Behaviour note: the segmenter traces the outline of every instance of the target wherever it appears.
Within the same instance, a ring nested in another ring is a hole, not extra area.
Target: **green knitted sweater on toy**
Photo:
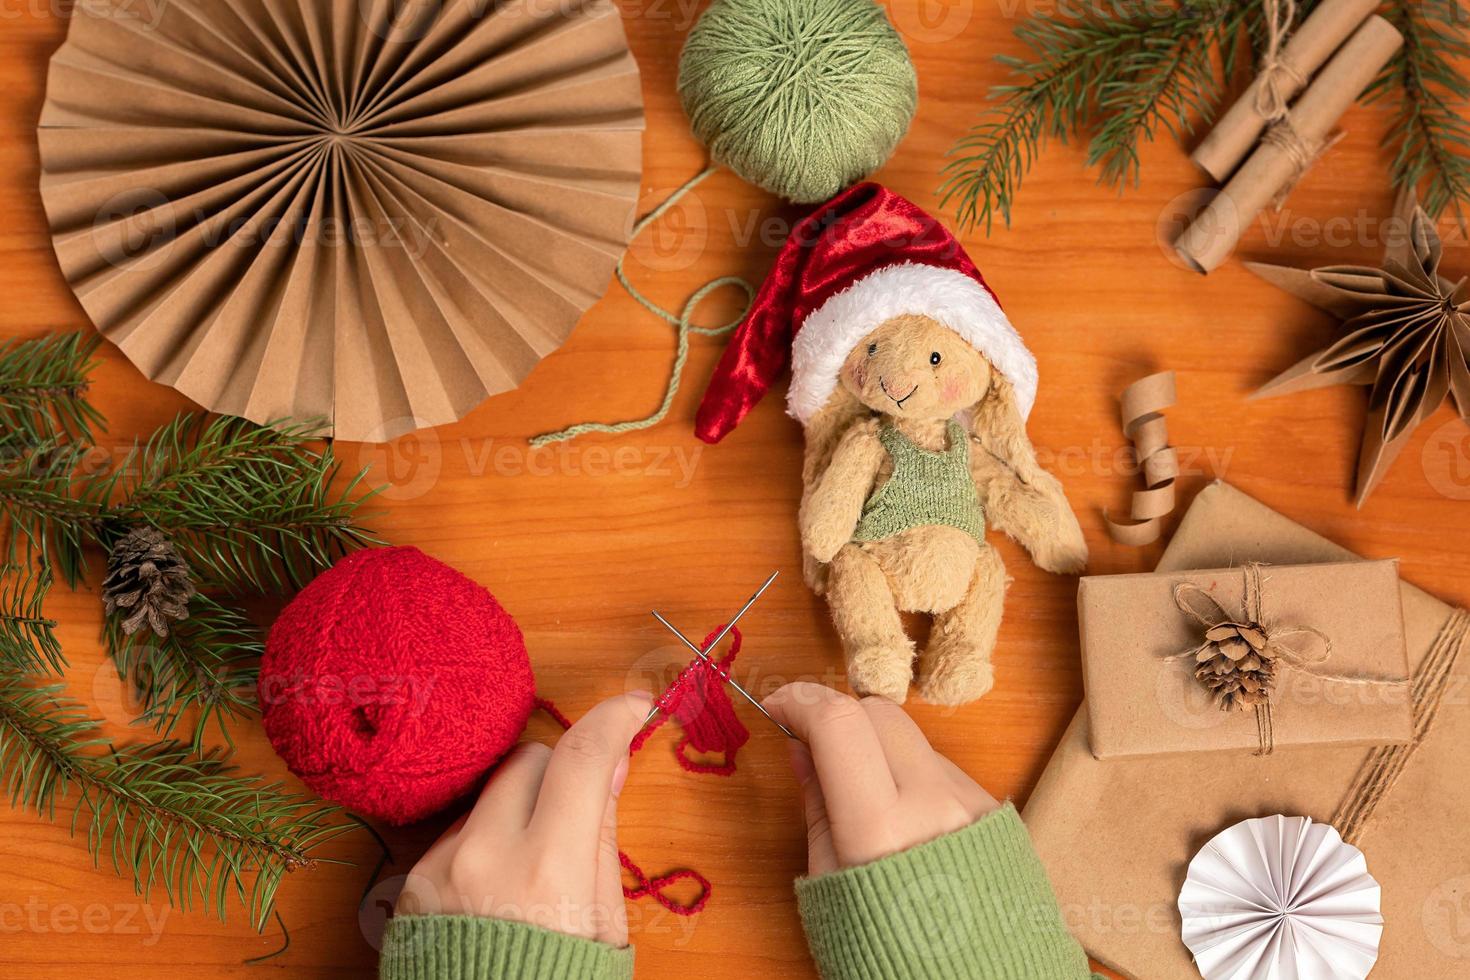
[[[984,541],[984,513],[970,469],[968,440],[963,428],[951,420],[947,427],[949,448],[937,453],[918,446],[895,427],[885,422],[879,430],[879,439],[893,461],[893,472],[889,479],[872,494],[866,503],[853,537],[857,542],[880,541],[916,527],[940,525],[954,527]]]
[[[1086,980],[1091,976],[1084,952],[1066,930],[1054,894],[1016,810],[1008,805],[964,829],[874,863],[796,882],[797,901],[812,955],[823,980]],[[459,916],[405,917],[390,921],[380,965],[380,980],[629,980],[633,975],[633,952],[519,923]]]

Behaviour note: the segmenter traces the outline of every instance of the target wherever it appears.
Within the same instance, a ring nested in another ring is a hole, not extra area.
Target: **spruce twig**
[[[184,414],[159,429],[113,470],[91,473],[85,465],[88,447],[75,445],[29,447],[0,471],[0,520],[13,530],[11,561],[52,565],[73,588],[83,578],[86,547],[110,549],[131,530],[146,525],[162,532],[195,573],[198,587],[235,595],[278,593],[302,586],[346,552],[375,541],[356,521],[371,492],[359,493],[362,473],[337,490],[340,468],[329,446],[319,451],[309,445],[316,428],[310,424],[261,427],[237,418]],[[228,740],[227,721],[248,713],[253,706],[243,689],[254,675],[262,646],[258,629],[240,612],[214,599],[201,599],[192,607],[202,618],[170,638],[127,637],[111,617],[104,632],[121,673],[132,680],[143,704],[143,719],[167,734],[173,732],[187,710],[198,709],[191,743],[198,748],[211,721],[217,722]]]
[[[362,474],[336,491],[339,467],[329,449],[312,449],[313,426],[289,425],[261,428],[239,419],[185,415],[164,426],[114,469],[91,466],[89,441],[103,420],[86,401],[86,376],[96,339],[71,336],[0,346],[0,624],[0,774],[12,802],[53,820],[64,802],[72,804],[71,831],[84,833],[96,861],[104,857],[144,895],[161,886],[176,907],[200,905],[221,918],[236,899],[259,930],[270,919],[278,886],[288,871],[313,865],[317,848],[355,826],[337,819],[338,810],[234,771],[219,751],[203,749],[207,727],[214,721],[229,742],[226,721],[253,711],[262,633],[240,610],[210,595],[195,595],[189,602],[190,617],[159,638],[142,631],[128,637],[120,617],[108,617],[103,632],[121,676],[130,681],[143,703],[142,719],[168,737],[191,711],[195,720],[188,746],[168,739],[116,749],[96,721],[56,686],[32,686],[25,675],[59,670],[63,662],[53,623],[41,611],[54,568],[73,587],[82,579],[87,548],[108,549],[139,527],[156,527],[201,575],[201,585],[225,592],[259,594],[301,585],[344,552],[372,540],[355,522],[367,494],[357,493]]]
[[[227,722],[251,715],[257,706],[254,697],[264,645],[260,629],[240,611],[206,595],[197,595],[190,601],[190,618],[176,625],[165,638],[144,630],[127,636],[117,617],[109,617],[103,629],[120,678],[128,682],[143,707],[139,720],[153,726],[160,735],[170,737],[187,712],[195,713],[189,745],[196,752],[202,752],[210,722],[215,722],[223,739],[233,748]]]
[[[43,610],[44,600],[51,584],[51,577],[45,568],[36,569],[0,565],[0,673],[59,673],[66,663],[54,631],[57,622],[45,617]]]
[[[280,785],[237,774],[218,753],[196,756],[173,742],[113,749],[81,706],[63,697],[57,687],[32,687],[15,678],[0,676],[0,761],[12,805],[31,809],[54,821],[59,806],[75,794],[76,806],[71,823],[73,833],[84,830],[90,852],[99,863],[106,854],[117,872],[132,879],[140,896],[162,886],[174,906],[187,910],[198,904],[223,920],[233,897],[244,907],[254,928],[262,930],[273,909],[276,891],[287,872],[314,866],[316,849],[351,829],[351,824],[336,820],[340,810],[295,795]]]
[[[1032,53],[1032,61],[1005,55],[996,57],[1019,81],[994,88],[991,96],[1000,103],[952,149],[940,192],[942,207],[956,202],[958,223],[963,227],[983,225],[988,233],[997,212],[1009,226],[1012,203],[1026,172],[1051,138],[1065,142],[1092,114],[1095,97],[1093,82],[1113,59],[1140,42],[1142,34],[1126,20],[1109,26],[1097,18],[1076,24],[1040,18],[1023,22],[1014,32]]]
[[[32,447],[0,469],[0,516],[17,530],[14,540],[28,544],[27,554],[56,564],[66,582],[74,588],[84,573],[84,549],[88,544],[106,548],[133,527],[146,524],[165,533],[200,576],[200,586],[236,593],[277,593],[302,586],[342,554],[375,540],[354,522],[361,506],[374,492],[358,493],[364,470],[339,491],[333,489],[341,468],[329,447],[317,452],[308,446],[316,427],[306,423],[262,427],[238,418],[185,414],[165,425],[109,472],[89,473],[85,465],[88,447],[72,445]]]
[[[1395,188],[1417,188],[1426,211],[1434,216],[1451,207],[1464,225],[1466,204],[1470,204],[1470,122],[1466,118],[1470,94],[1470,81],[1460,67],[1470,56],[1470,45],[1465,36],[1470,19],[1459,0],[1391,0],[1385,14],[1404,36],[1404,45],[1369,90],[1368,99],[1390,101],[1395,116],[1383,144],[1392,150],[1391,172]]]
[[[92,443],[96,430],[105,428],[101,414],[85,399],[90,385],[88,376],[94,365],[92,359],[100,340],[100,335],[88,332],[52,335],[30,340],[13,341],[0,347],[0,432],[18,434],[29,444],[41,444],[63,439],[74,439]]]
[[[997,215],[1009,226],[1013,204],[1024,177],[1050,140],[1089,139],[1088,164],[1098,166],[1102,183],[1123,187],[1138,180],[1140,146],[1164,130],[1183,140],[1213,114],[1225,81],[1235,78],[1262,46],[1263,0],[1180,0],[1169,10],[1140,0],[1112,0],[1073,20],[1035,16],[1015,31],[1027,50],[1025,57],[998,56],[1017,81],[992,89],[993,106],[953,148],[939,194],[962,228],[982,227],[988,234]],[[1470,81],[1460,67],[1470,56],[1467,14],[1460,0],[1388,0],[1386,14],[1404,34],[1406,44],[1364,98],[1391,98],[1396,116],[1384,143],[1393,150],[1391,173],[1395,186],[1418,188],[1432,213],[1453,206],[1464,221],[1464,205],[1470,202]],[[1299,3],[1301,18],[1315,9],[1316,0]]]
[[[40,563],[56,569],[68,586],[75,588],[84,573],[84,547],[95,540],[103,526],[108,488],[106,480],[77,478],[83,472],[90,448],[84,445],[48,443],[34,446],[9,443],[10,453],[0,453],[0,527],[8,536],[7,559],[11,564]]]
[[[1103,123],[1089,145],[1089,164],[1103,163],[1103,180],[1115,184],[1136,176],[1137,147],[1162,125],[1179,134],[1191,131],[1194,119],[1208,117],[1210,98],[1219,86],[1209,52],[1221,47],[1227,71],[1233,71],[1239,50],[1246,45],[1257,8],[1242,5],[1243,0],[1202,0],[1165,10],[1138,0],[1116,0],[1108,10],[1095,10],[1078,21],[1034,17],[1020,24],[1015,33],[1029,51],[1026,58],[997,57],[1018,80],[991,91],[998,103],[952,151],[940,192],[943,206],[954,205],[961,227],[983,226],[988,233],[997,214],[1009,225],[1012,205],[1026,172],[1051,138],[1064,142]]]
[[[372,493],[355,495],[365,473],[360,473],[339,492],[332,490],[340,468],[329,446],[318,453],[307,446],[319,427],[313,423],[261,426],[236,418],[185,414],[161,428],[123,464],[122,473],[134,473],[119,503],[107,510],[106,521],[117,528],[146,524],[162,530],[201,577],[201,585],[233,592],[278,593],[304,585],[343,554],[374,540],[355,524],[356,513]]]
[[[1095,113],[1099,121],[1088,149],[1087,165],[1101,165],[1100,181],[1113,186],[1138,183],[1140,144],[1153,141],[1160,128],[1181,140],[1192,134],[1197,123],[1211,118],[1222,88],[1212,58],[1212,51],[1236,49],[1229,41],[1244,19],[1244,12],[1221,1],[1168,13],[1164,24],[1149,24],[1149,38],[1135,49],[1124,53],[1097,84]]]

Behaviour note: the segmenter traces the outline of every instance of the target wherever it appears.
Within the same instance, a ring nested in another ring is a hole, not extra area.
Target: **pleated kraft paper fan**
[[[516,387],[603,293],[628,239],[639,189],[643,116],[638,72],[612,0],[176,0],[90,0],[77,6],[67,40],[53,58],[39,131],[44,201],[61,267],[89,316],[148,377],[171,385],[209,409],[263,422],[287,417],[327,419],[338,438],[375,441],[458,419],[488,396]]]

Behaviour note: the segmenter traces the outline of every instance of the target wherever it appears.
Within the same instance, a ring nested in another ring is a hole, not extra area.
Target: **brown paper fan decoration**
[[[612,0],[161,0],[93,0],[77,6],[67,40],[53,58],[39,134],[43,197],[62,269],[92,321],[150,378],[169,384],[209,409],[262,422],[288,417],[327,419],[340,439],[375,441],[458,419],[488,396],[516,387],[601,296],[628,241],[641,173],[642,103],[638,72]]]

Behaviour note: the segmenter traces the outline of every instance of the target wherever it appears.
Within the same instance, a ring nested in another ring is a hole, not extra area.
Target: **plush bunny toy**
[[[981,697],[993,686],[992,657],[1007,581],[1000,557],[984,538],[987,525],[1003,531],[1027,548],[1040,568],[1059,573],[1078,573],[1086,563],[1087,547],[1058,480],[1039,466],[1024,427],[1038,384],[1035,362],[970,259],[947,231],[915,205],[877,185],[864,183],[836,197],[797,226],[725,356],[701,408],[698,432],[707,441],[718,441],[744,416],[785,367],[788,342],[793,375],[787,406],[806,429],[807,449],[799,524],[809,585],[827,595],[855,691],[904,701],[914,672],[915,646],[903,630],[901,611],[932,615],[930,639],[918,660],[918,690],[927,701],[955,706]]]

